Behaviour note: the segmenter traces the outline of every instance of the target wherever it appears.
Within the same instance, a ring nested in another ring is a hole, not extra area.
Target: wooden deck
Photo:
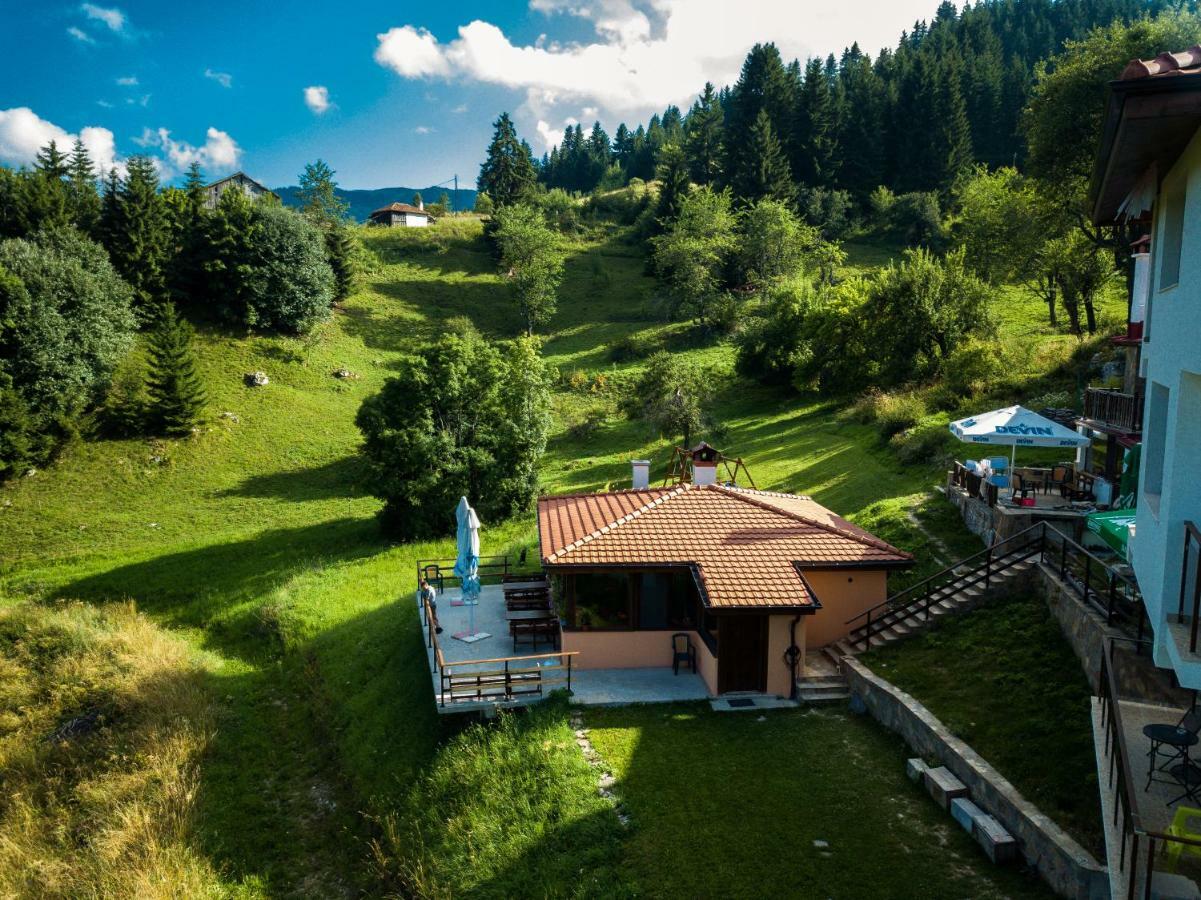
[[[505,616],[504,596],[501,585],[485,585],[475,606],[462,605],[459,589],[450,587],[438,595],[437,614],[443,633],[431,635],[429,621],[419,603],[435,703],[440,713],[457,713],[536,704],[558,689],[570,690],[572,702],[584,705],[622,705],[634,703],[691,701],[710,697],[701,676],[683,671],[676,677],[669,667],[617,669],[580,667],[578,653],[564,653],[543,644],[537,648],[521,645],[515,652]],[[469,641],[458,638],[473,635],[488,635]]]

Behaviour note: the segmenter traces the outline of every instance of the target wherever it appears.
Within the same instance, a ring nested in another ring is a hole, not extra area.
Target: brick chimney
[[[649,487],[649,470],[650,462],[647,460],[631,460],[632,472],[632,489],[645,489]]]

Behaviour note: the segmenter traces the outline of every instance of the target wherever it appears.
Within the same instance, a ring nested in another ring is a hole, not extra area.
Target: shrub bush
[[[661,344],[656,337],[635,332],[622,337],[612,345],[609,352],[609,357],[611,361],[619,363],[637,361],[648,357],[661,348]]]
[[[102,397],[116,365],[132,344],[136,323],[131,309],[132,290],[115,272],[104,249],[70,228],[38,233],[30,239],[10,239],[0,243],[0,415],[6,435],[0,455],[0,478],[22,465],[44,460],[55,446],[74,432],[80,413]]]
[[[548,380],[536,339],[524,338],[503,345],[486,341],[466,320],[459,320],[396,377],[388,379],[379,393],[364,401],[355,420],[364,436],[363,451],[369,463],[367,484],[372,493],[385,501],[380,520],[387,531],[407,541],[438,536],[454,530],[453,510],[460,496],[467,496],[486,523],[496,523],[528,507],[537,490],[537,464],[545,449],[550,422]]]
[[[926,406],[920,397],[913,392],[899,393],[886,393],[878,392],[871,395],[870,406],[873,418],[883,437],[889,438],[898,433],[914,427],[927,413]]]
[[[944,387],[954,395],[961,398],[974,398],[986,392],[1006,371],[1006,359],[996,344],[975,339],[971,339],[958,346],[948,357],[944,366]]]
[[[941,467],[948,466],[955,457],[960,445],[945,425],[928,424],[894,434],[889,442],[891,448],[901,462],[907,464],[925,464]]]

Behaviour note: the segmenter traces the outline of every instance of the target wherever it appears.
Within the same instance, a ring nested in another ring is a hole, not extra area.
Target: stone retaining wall
[[[1074,900],[1107,900],[1110,896],[1108,873],[1104,866],[1053,821],[1024,799],[1018,791],[968,745],[950,733],[937,718],[911,696],[875,674],[859,660],[847,656],[842,663],[852,694],[861,699],[870,715],[885,727],[903,737],[916,754],[945,766],[968,787],[971,799],[1003,824],[1016,840],[1024,858],[1059,895]]]

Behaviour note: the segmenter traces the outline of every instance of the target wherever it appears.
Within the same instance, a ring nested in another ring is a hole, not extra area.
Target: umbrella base
[[[456,639],[470,644],[490,637],[492,634],[485,632],[464,632],[453,633],[452,637]]]

